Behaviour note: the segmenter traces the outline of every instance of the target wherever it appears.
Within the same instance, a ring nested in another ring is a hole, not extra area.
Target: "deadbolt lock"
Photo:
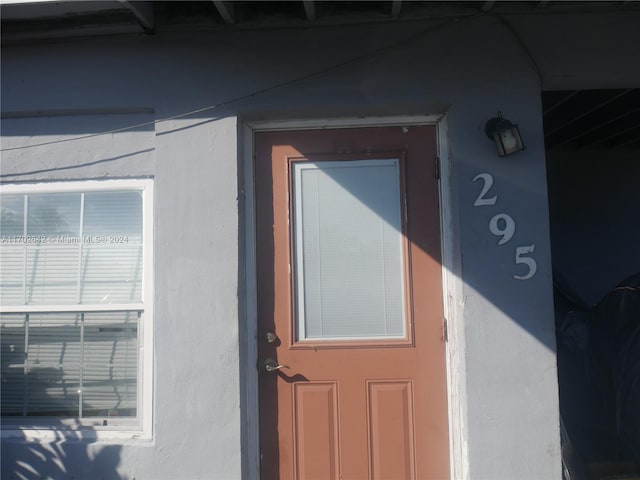
[[[271,344],[275,343],[278,339],[277,335],[273,332],[268,332],[264,335],[264,339],[266,342],[267,343]]]

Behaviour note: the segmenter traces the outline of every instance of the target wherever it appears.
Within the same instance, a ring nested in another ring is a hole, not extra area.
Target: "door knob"
[[[265,372],[270,373],[270,374],[275,372],[278,370],[285,368],[289,369],[290,367],[287,365],[282,365],[278,364],[276,360],[271,358],[267,358],[263,363]]]

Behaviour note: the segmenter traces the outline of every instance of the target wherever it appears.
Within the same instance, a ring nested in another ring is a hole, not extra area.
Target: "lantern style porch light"
[[[510,121],[503,118],[499,111],[497,116],[488,120],[485,126],[485,132],[496,144],[499,156],[504,157],[525,149],[517,124],[514,124]]]

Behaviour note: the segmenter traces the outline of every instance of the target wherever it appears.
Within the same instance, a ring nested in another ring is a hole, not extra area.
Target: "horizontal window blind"
[[[141,301],[143,240],[142,235],[142,193],[137,191],[42,194],[36,195],[10,196],[2,199],[2,221],[0,227],[2,246],[0,257],[2,265],[2,277],[0,281],[0,302],[5,305],[124,303]]]
[[[136,417],[138,413],[141,332],[144,313],[141,309],[144,259],[142,190],[122,190],[1,195],[0,200],[0,305],[5,306],[24,306],[20,313],[1,313],[0,318],[0,336],[2,385],[1,396],[2,415],[8,417]],[[47,306],[56,306],[56,312],[46,312]],[[109,304],[118,304],[118,311],[107,308]]]
[[[141,312],[107,312],[103,313],[5,314],[0,315],[2,369],[2,385],[1,396],[3,416],[65,416],[80,417],[103,416],[135,416],[138,361],[138,334]]]
[[[338,339],[398,337],[405,335],[403,275],[403,240],[401,216],[400,172],[398,159],[379,160],[330,161],[318,162],[297,162],[293,164],[294,230],[298,339]]]

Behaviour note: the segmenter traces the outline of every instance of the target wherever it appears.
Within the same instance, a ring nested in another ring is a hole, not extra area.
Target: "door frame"
[[[244,273],[244,285],[240,282],[239,289],[245,288],[244,316],[241,313],[240,349],[241,355],[240,372],[242,420],[242,446],[245,454],[242,460],[244,478],[259,478],[260,474],[258,363],[257,316],[256,234],[253,157],[254,145],[254,133],[262,131],[319,129],[423,125],[435,125],[440,174],[439,185],[443,299],[443,309],[447,326],[446,363],[449,434],[450,470],[452,479],[469,479],[466,421],[466,392],[464,335],[462,295],[461,264],[458,221],[454,205],[452,174],[450,163],[446,113],[437,115],[378,116],[311,119],[239,121],[238,133],[241,137],[238,143],[240,150],[238,164],[240,231],[245,233],[239,236],[240,250],[244,239],[244,265],[240,266],[240,279]]]

